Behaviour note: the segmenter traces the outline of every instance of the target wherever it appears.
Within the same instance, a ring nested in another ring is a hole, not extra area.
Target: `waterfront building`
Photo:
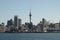
[[[18,24],[17,24],[19,28],[21,25],[21,19],[18,19]]]
[[[42,20],[42,24],[43,30],[41,31],[46,32],[47,32],[49,22],[48,24],[48,21],[43,18]]]
[[[21,31],[21,32],[25,32],[25,24],[22,24]]]
[[[1,23],[0,26],[0,32],[5,32],[6,28],[4,23]]]
[[[7,27],[11,26],[10,25],[10,20],[8,20],[7,23]]]
[[[25,27],[27,29],[25,29],[27,33],[29,30],[29,23],[27,22],[25,22]]]
[[[35,25],[34,24],[32,29],[34,30],[31,31],[36,32],[37,32],[36,29],[37,31],[37,26]]]
[[[22,24],[21,23],[21,19],[18,19],[18,27],[17,28],[19,33],[21,30]]]
[[[59,23],[55,23],[55,30],[60,30]]]
[[[59,22],[59,29],[60,27],[60,20]]]
[[[16,14],[14,17],[14,27],[18,27],[18,16]]]
[[[13,32],[14,28],[13,30],[14,26],[14,23],[12,19],[11,19],[7,21],[7,28],[9,28],[5,31],[7,32]],[[11,31],[11,30],[12,30],[13,31]]]
[[[43,27],[42,22],[41,20],[40,23],[37,24],[37,32],[42,32],[43,31]]]
[[[48,25],[48,32],[53,32],[54,29],[55,31],[55,24],[51,23]]]
[[[7,27],[14,25],[13,24],[13,20],[11,19],[7,21]]]

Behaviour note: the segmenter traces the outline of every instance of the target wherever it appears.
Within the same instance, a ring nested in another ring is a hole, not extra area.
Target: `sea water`
[[[0,33],[0,40],[60,40],[60,33]]]

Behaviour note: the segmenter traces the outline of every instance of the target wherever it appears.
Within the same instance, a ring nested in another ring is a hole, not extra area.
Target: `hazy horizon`
[[[55,23],[60,21],[60,0],[0,0],[0,23],[4,22],[6,25],[7,21],[7,20],[12,19],[14,19],[14,15],[18,15],[20,19],[21,18],[22,19],[22,23],[29,22],[29,13],[31,8],[32,20],[33,24],[35,24],[39,23],[42,19],[43,18],[45,18],[47,21]]]

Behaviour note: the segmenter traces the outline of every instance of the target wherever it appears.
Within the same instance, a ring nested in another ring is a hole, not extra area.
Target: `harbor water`
[[[0,40],[60,40],[60,33],[0,33]]]

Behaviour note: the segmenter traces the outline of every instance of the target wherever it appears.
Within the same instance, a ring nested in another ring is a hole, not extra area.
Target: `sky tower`
[[[31,13],[31,9],[29,14],[30,24],[31,22],[31,15],[32,17]]]
[[[31,33],[33,25],[33,23],[32,25],[31,18],[32,14],[31,13],[31,9],[29,13],[29,17],[30,21],[29,19],[30,22],[29,27]]]

